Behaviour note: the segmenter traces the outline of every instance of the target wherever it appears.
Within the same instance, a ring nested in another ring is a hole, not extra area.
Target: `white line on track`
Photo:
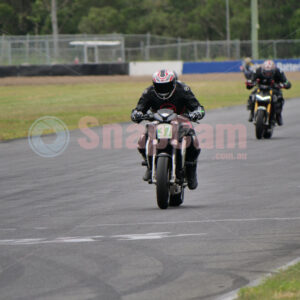
[[[99,227],[118,226],[128,226],[149,225],[160,225],[175,224],[179,224],[200,223],[209,223],[230,222],[247,222],[268,221],[299,221],[300,217],[275,217],[271,218],[257,218],[235,219],[208,219],[204,220],[184,221],[174,221],[148,222],[126,223],[106,223],[91,225],[82,225],[78,227]]]
[[[119,240],[147,240],[167,238],[174,237],[178,237],[197,236],[201,236],[208,235],[205,233],[201,233],[181,234],[177,234],[173,235],[169,233],[171,232],[158,232],[160,233],[155,233],[139,234],[119,235],[112,236],[113,238],[117,238]]]
[[[270,221],[299,221],[300,217],[267,217],[265,218],[249,218],[241,219],[243,218],[231,219],[210,219],[198,220],[188,221],[190,220],[182,221],[169,221],[147,222],[125,223],[106,223],[90,225],[81,225],[75,227],[77,228],[91,228],[95,227],[124,226],[129,226],[152,225],[164,225],[181,224],[206,223],[239,222],[247,222]],[[0,227],[0,231],[14,231],[20,229],[18,228],[1,228],[1,224]],[[50,229],[47,227],[35,227],[32,229],[39,230],[43,230]],[[29,228],[21,228],[24,229],[31,229]]]
[[[62,243],[78,243],[97,242],[104,238],[109,239],[114,239],[122,241],[127,240],[125,241],[148,240],[159,239],[180,237],[199,236],[204,236],[208,233],[202,233],[180,234],[172,234],[169,232],[153,232],[155,233],[131,234],[106,236],[96,235],[98,236],[83,236],[63,237],[59,237],[54,239],[40,238],[6,239],[0,240],[0,246],[6,246],[29,245],[53,244]]]

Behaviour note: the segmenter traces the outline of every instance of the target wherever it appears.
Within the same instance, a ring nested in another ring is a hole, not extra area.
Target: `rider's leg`
[[[278,91],[276,94],[277,101],[275,101],[275,108],[276,120],[278,125],[281,126],[283,125],[282,115],[282,111],[284,103],[285,102],[283,97],[281,91]]]
[[[197,163],[198,155],[199,157],[201,151],[197,137],[194,134],[192,137],[192,141],[193,141],[186,151],[186,173],[188,184],[189,189],[193,190],[197,188],[198,183],[197,178]]]
[[[248,99],[247,108],[249,111],[250,109],[250,113],[249,116],[248,121],[251,122],[253,121],[254,113],[254,92],[252,93],[251,94]]]
[[[144,161],[143,162],[143,166],[144,164],[147,168],[143,177],[144,182],[145,181],[149,181],[151,178],[151,170],[149,167],[149,166],[146,155],[146,151],[145,147],[146,147],[147,134],[142,134],[138,141],[138,150],[141,155],[142,156]]]

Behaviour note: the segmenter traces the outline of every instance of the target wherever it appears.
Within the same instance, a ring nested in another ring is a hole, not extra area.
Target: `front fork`
[[[170,154],[166,153],[163,153],[157,154],[157,150],[158,140],[156,139],[153,140],[151,144],[150,139],[148,139],[146,143],[146,154],[148,166],[149,169],[152,169],[152,183],[156,183],[156,162],[157,158],[159,155],[163,155],[168,156],[171,160],[171,171],[170,182],[171,184],[175,184],[177,180],[176,172],[177,160],[177,149],[178,141],[176,140],[172,140],[171,143],[172,149]],[[181,163],[181,167],[180,165],[181,170],[184,170],[185,163],[186,149],[187,142],[186,137],[184,137],[181,144],[180,152],[181,160],[180,158]],[[152,155],[152,161],[149,160],[150,149],[151,149]]]
[[[266,123],[270,124],[271,108],[271,102],[269,103],[268,104],[266,108],[264,107],[263,106],[263,110],[265,110],[267,115],[266,121],[267,121]],[[257,112],[259,109],[258,103],[259,102],[255,101],[254,112],[255,120],[256,118]]]

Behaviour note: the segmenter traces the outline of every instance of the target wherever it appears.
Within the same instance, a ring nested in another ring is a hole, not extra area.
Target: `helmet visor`
[[[174,82],[169,82],[167,83],[154,83],[154,87],[157,93],[160,94],[168,94],[172,92],[174,88]]]

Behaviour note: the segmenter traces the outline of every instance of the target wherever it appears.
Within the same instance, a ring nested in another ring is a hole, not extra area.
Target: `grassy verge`
[[[144,89],[149,85],[149,80],[145,81],[111,82],[106,82],[98,84],[94,83],[90,83],[46,85],[32,85],[0,86],[0,140],[7,140],[27,136],[28,131],[32,123],[37,119],[44,116],[54,116],[59,118],[64,121],[70,130],[78,128],[79,121],[82,117],[89,116],[95,117],[98,121],[100,125],[108,123],[130,121],[130,112],[137,102]],[[217,79],[213,81],[209,80],[200,82],[194,81],[188,82],[199,101],[208,109],[234,105],[246,104],[246,100],[250,92],[246,90],[243,81],[225,81]],[[300,80],[293,82],[293,89],[283,92],[287,98],[295,97],[300,95]]]
[[[300,263],[299,263],[283,271],[281,271],[277,274],[267,279],[260,285],[256,287],[242,288],[239,292],[238,300],[279,300],[300,300]]]

